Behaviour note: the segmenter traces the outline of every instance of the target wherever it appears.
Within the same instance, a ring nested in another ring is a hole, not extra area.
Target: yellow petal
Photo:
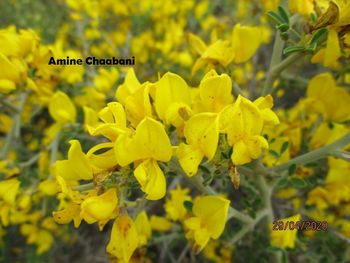
[[[98,196],[89,197],[84,200],[81,204],[81,212],[80,216],[88,223],[91,224],[95,222],[100,221],[107,220],[111,218],[117,206],[118,202],[117,192],[115,188],[111,188],[104,193]]]
[[[212,238],[216,239],[223,233],[225,226],[229,208],[230,201],[222,197],[218,196],[204,196],[194,200],[193,211],[194,214],[202,219],[202,223],[204,223],[209,233]]]
[[[167,231],[171,229],[172,225],[172,223],[168,220],[165,218],[160,216],[152,215],[150,219],[150,223],[153,230],[160,231]]]
[[[216,112],[220,112],[225,106],[233,102],[233,97],[231,93],[232,87],[232,82],[230,77],[226,74],[221,74],[223,75],[218,75],[210,77],[205,77],[201,82],[199,87],[200,97],[203,103],[206,107],[207,111]]]
[[[337,60],[341,57],[341,51],[338,37],[338,33],[333,29],[329,29],[326,47],[324,57],[324,66],[329,67],[335,67],[339,64]]]
[[[200,55],[205,51],[207,47],[205,43],[197,36],[191,33],[189,33],[189,43],[194,50]]]
[[[233,152],[231,157],[232,161],[235,165],[242,165],[248,163],[252,160],[250,155],[248,149],[247,145],[245,144],[243,140],[241,140],[235,144],[234,147]]]
[[[122,262],[129,262],[132,255],[137,247],[139,243],[138,237],[137,230],[134,223],[131,218],[127,215],[120,215],[115,221],[112,228],[111,237],[109,242],[107,246],[107,252],[111,254],[115,257]]]
[[[0,197],[6,202],[10,204],[14,204],[15,202],[15,200],[19,190],[20,184],[19,180],[17,178],[13,178],[13,179],[4,180],[0,182]]]
[[[73,219],[74,223],[74,227],[77,228],[79,227],[82,219],[80,215],[81,210],[79,205],[75,203],[71,202],[72,203],[69,203],[65,209],[58,211],[54,211],[53,213],[53,217],[56,223],[61,224],[67,224],[71,222]]]
[[[4,55],[0,51],[0,79],[6,79],[14,82],[17,83],[20,79],[19,71],[17,70],[15,65]]]
[[[74,105],[68,96],[64,93],[60,91],[57,91],[51,99],[49,105],[49,110],[50,114],[54,120],[60,123],[70,123],[75,121],[76,117],[76,110]]]
[[[188,145],[181,143],[178,148],[176,154],[179,159],[179,162],[182,168],[188,176],[192,176],[196,174],[198,170],[198,167],[202,160],[204,156],[200,149],[195,146],[189,145]]]
[[[152,233],[151,225],[147,215],[145,211],[141,211],[137,216],[135,220],[135,226],[138,234],[139,240],[139,245],[141,246],[146,245],[149,238],[151,237]]]
[[[218,129],[217,114],[213,113],[200,113],[193,116],[186,122],[184,132],[186,139],[187,143],[201,150],[201,151],[210,161],[214,156],[217,148],[219,136]]]
[[[127,73],[123,84],[119,86],[116,92],[116,97],[120,103],[122,103],[124,106],[128,96],[129,96],[137,91],[141,85],[137,78],[133,69],[134,68],[130,68]]]
[[[0,93],[8,93],[16,89],[16,86],[14,82],[10,80],[4,79],[0,79]]]
[[[241,26],[240,24],[236,24],[233,30],[232,35],[232,43],[234,51],[234,63],[240,63],[245,62],[251,58],[257,50],[261,43],[260,31],[258,28],[249,26]]]
[[[165,177],[162,171],[159,167],[156,161],[152,160],[147,160],[138,165],[138,166],[134,171],[134,175],[141,186],[141,190],[147,194],[146,198],[149,200],[158,200],[164,197],[166,190],[166,182]]]
[[[282,248],[294,248],[298,230],[295,228],[294,230],[290,230],[289,228],[285,230],[284,229],[280,230],[272,230],[272,227],[271,230],[271,244],[274,246]],[[296,222],[300,221],[301,217],[299,213],[296,215],[291,217],[278,220],[284,222],[283,226],[285,225],[287,221],[292,222]]]
[[[109,170],[114,167],[117,166],[117,161],[113,147],[113,143],[102,143],[97,145],[96,145],[90,149],[86,155],[91,165],[99,169],[105,170]],[[99,154],[95,154],[96,151],[102,150],[102,149],[106,150],[104,152]]]
[[[132,143],[135,147],[131,147],[131,149],[137,149],[137,154],[140,159],[145,159],[150,158],[161,161],[166,162],[170,160],[172,153],[170,141],[168,136],[165,131],[164,126],[159,122],[153,119],[146,117],[137,127],[133,138]]]
[[[68,153],[68,160],[58,161],[54,164],[55,175],[60,176],[67,180],[88,180],[92,179],[92,169],[88,162],[86,155],[82,151],[81,147],[80,142],[76,140],[70,141],[71,146]]]
[[[191,103],[190,93],[190,89],[185,81],[179,76],[173,73],[167,72],[169,73],[164,74],[160,80],[155,84],[156,89],[155,98],[155,105],[156,111],[161,120],[166,120],[167,111],[169,106],[173,103],[182,103],[187,104],[189,107]]]

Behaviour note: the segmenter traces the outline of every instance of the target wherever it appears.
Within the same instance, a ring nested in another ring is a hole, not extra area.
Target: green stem
[[[268,212],[266,209],[262,209],[264,210],[259,211],[256,216],[252,224],[246,224],[235,234],[233,239],[229,242],[228,241],[228,246],[232,246],[233,245],[239,240],[244,237],[247,233],[253,230],[256,224],[260,222],[260,220],[268,214]]]
[[[270,93],[272,89],[273,85],[274,82],[279,75],[287,68],[298,60],[303,57],[305,53],[303,52],[298,52],[289,56],[281,62],[272,67],[269,71],[263,88],[262,95],[264,96]]]
[[[276,33],[275,38],[272,55],[270,64],[269,69],[267,73],[267,77],[265,81],[264,87],[262,93],[262,95],[266,95],[268,92],[270,88],[270,87],[273,83],[274,79],[272,75],[273,71],[273,67],[274,69],[276,65],[279,64],[282,58],[282,56],[284,45],[284,41],[283,41],[278,33]]]
[[[53,141],[52,140],[51,149],[51,156],[50,163],[53,164],[57,159],[57,155],[59,146],[60,138],[60,132],[58,132],[55,137]]]
[[[0,155],[0,159],[4,159],[8,156],[7,155],[11,148],[11,145],[13,145],[14,141],[13,139],[19,139],[20,137],[21,117],[22,113],[28,94],[26,93],[21,93],[19,99],[19,104],[17,109],[14,115],[13,116],[14,121],[11,129],[7,134],[5,141],[5,143],[3,147]]]
[[[40,157],[40,153],[37,154],[30,159],[24,162],[20,163],[19,164],[20,167],[22,168],[30,166],[37,162]]]
[[[339,158],[344,160],[350,162],[350,152],[338,150],[339,151],[334,151],[333,156],[337,158]]]
[[[285,163],[277,166],[273,168],[274,173],[275,172],[280,172],[287,169],[292,165],[299,165],[309,163],[326,157],[330,155],[335,155],[336,157],[338,152],[344,147],[349,144],[350,144],[350,133],[348,133],[348,134],[342,137],[342,138],[335,142],[331,144],[322,147],[316,150],[314,150],[310,152],[299,156],[293,159],[292,159]]]
[[[94,189],[94,183],[89,183],[85,184],[79,185],[74,188],[74,190],[82,192]]]
[[[241,95],[243,96],[243,92],[242,90],[237,83],[234,82],[233,85],[233,91],[236,96]]]

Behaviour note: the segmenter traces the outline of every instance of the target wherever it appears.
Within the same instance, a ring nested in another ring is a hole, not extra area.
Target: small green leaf
[[[290,181],[291,185],[297,188],[303,188],[307,186],[307,182],[305,180],[298,178],[291,178]]]
[[[288,186],[289,182],[287,178],[283,178],[279,180],[277,184],[277,187],[280,188],[286,188],[284,187]]]
[[[190,212],[192,212],[193,205],[194,204],[190,201],[187,200],[183,202],[183,204],[187,211],[188,210]]]
[[[310,13],[310,17],[313,23],[316,23],[317,19],[317,15],[314,13]]]
[[[326,37],[328,30],[327,28],[322,28],[316,32],[312,37],[311,42],[310,40],[310,45],[314,44],[318,45],[320,43],[324,40],[326,39]]]
[[[316,50],[317,46],[317,45],[318,44],[314,43],[309,45],[305,48],[305,51],[314,52]]]
[[[213,176],[209,173],[204,173],[203,176],[203,183],[204,185],[208,185],[212,182],[213,178]]]
[[[273,150],[269,150],[269,152],[273,157],[274,155],[275,159],[279,159],[280,157],[280,156],[277,152]]]
[[[285,9],[281,6],[278,7],[278,12],[280,16],[284,21],[287,24],[289,24],[289,15]]]
[[[281,31],[281,32],[285,32],[289,30],[289,25],[287,24],[281,24],[277,26],[277,29]]]
[[[176,172],[170,171],[166,173],[168,174],[167,175],[170,177],[176,177],[177,173],[176,175]]]
[[[290,176],[294,174],[295,174],[295,173],[297,169],[297,165],[295,164],[291,164],[293,165],[289,166],[288,171],[288,176]]]
[[[289,263],[289,259],[286,251],[283,251],[282,256],[282,263]]]
[[[305,49],[305,47],[303,46],[295,46],[291,47],[288,47],[284,49],[283,54],[286,55],[297,52],[304,51]]]
[[[281,155],[285,152],[286,152],[289,147],[289,143],[290,142],[286,141],[282,144],[280,151],[280,155]]]
[[[289,35],[288,32],[281,32],[280,37],[281,35],[282,40],[286,40],[285,41],[289,39]]]
[[[210,170],[208,168],[203,165],[199,165],[200,170],[205,174],[210,174]]]
[[[314,168],[318,166],[320,164],[313,162],[305,164],[305,167],[312,168]]]
[[[267,15],[275,24],[280,25],[278,24],[283,24],[284,22],[284,21],[279,15],[272,11],[268,11],[270,12],[267,12]]]

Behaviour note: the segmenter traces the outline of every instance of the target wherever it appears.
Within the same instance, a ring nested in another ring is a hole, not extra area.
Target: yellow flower
[[[204,156],[205,156],[210,160],[214,157],[217,147],[219,137],[218,128],[217,118],[217,114],[213,113],[200,113],[193,116],[186,122],[184,132],[186,138],[187,144],[181,143],[177,150],[177,154],[181,166],[188,176],[192,176],[197,173],[198,167]]]
[[[89,197],[84,200],[81,204],[81,211],[80,216],[89,224],[96,223],[94,222],[100,221],[102,222],[110,220],[114,214],[118,204],[117,190],[115,188],[111,188],[101,195]]]
[[[68,96],[64,93],[60,91],[59,91],[54,94],[54,95],[50,101],[49,106],[49,110],[50,114],[54,120],[58,123],[62,124],[71,123],[75,122],[76,116],[76,110],[74,105]]]
[[[150,83],[147,82],[142,84],[141,85],[136,76],[134,71],[131,67],[128,71],[123,84],[119,86],[116,92],[116,96],[119,102],[124,105],[129,120],[135,128],[143,118],[147,116],[152,117],[152,109],[150,99]]]
[[[142,161],[135,169],[134,174],[141,186],[141,189],[147,194],[146,198],[150,200],[157,200],[161,198],[165,195],[166,187],[166,181],[163,172],[159,167],[157,161],[161,161],[166,162],[170,160],[172,153],[170,141],[165,131],[164,127],[161,123],[150,118],[147,117],[140,122],[136,129],[135,134],[131,137],[124,134],[119,137],[114,148],[117,161],[121,166],[125,166],[136,160]]]
[[[295,0],[291,1],[288,1],[290,11],[294,13],[298,13],[303,15],[308,16],[314,11],[314,4],[313,0]]]
[[[233,146],[233,152],[231,158],[233,163],[237,165],[245,164],[249,162],[253,159],[257,159],[261,154],[261,148],[268,148],[268,143],[264,137],[260,136],[264,122],[263,115],[257,106],[249,100],[239,96],[233,105],[229,105],[221,112],[219,120],[220,124],[220,129],[227,134],[228,143]]]
[[[70,141],[71,146],[68,152],[68,160],[56,161],[53,166],[54,176],[60,176],[66,180],[70,181],[75,180],[88,180],[92,179],[93,174],[92,169],[88,162],[86,155],[82,151],[81,146],[79,141],[75,140]]]
[[[194,239],[195,245],[195,250],[198,254],[206,245],[211,238],[218,239],[224,230],[229,209],[230,201],[222,197],[216,196],[204,196],[195,199],[192,211],[193,211],[194,217],[189,218],[185,220],[185,226],[189,229],[188,233],[187,238]]]
[[[333,77],[330,73],[323,73],[318,75],[311,79],[308,85],[307,92],[307,97],[312,99],[310,103],[311,108],[316,110],[316,112],[324,113],[325,117],[329,120],[339,122],[345,121],[350,119],[350,114],[348,110],[348,106],[350,102],[350,96],[348,92],[343,88],[337,86],[335,81]]]
[[[169,73],[164,74],[160,80],[154,84],[155,88],[154,105],[158,116],[162,120],[167,124],[171,124],[177,127],[181,126],[184,123],[179,113],[179,109],[182,108],[189,112],[191,103],[190,89],[185,81],[179,76],[173,73],[167,72]]]
[[[154,230],[164,232],[162,231],[167,231],[171,229],[172,228],[172,224],[169,220],[165,218],[160,216],[152,215],[150,219],[151,228]]]
[[[137,216],[135,220],[135,225],[138,235],[139,242],[139,246],[142,246],[146,245],[148,241],[152,234],[151,224],[145,211],[141,211]]]
[[[242,63],[248,61],[255,53],[259,47],[261,43],[261,33],[260,29],[256,27],[246,26],[241,26],[240,24],[236,24],[233,29],[232,35],[232,39],[233,53],[234,54],[233,59],[234,63]]]
[[[254,104],[258,107],[260,111],[265,124],[275,125],[279,124],[279,120],[277,116],[271,109],[273,106],[273,99],[271,95],[268,95],[264,97],[260,97],[254,101]]]
[[[224,107],[233,102],[233,97],[231,93],[232,87],[232,82],[230,77],[226,74],[218,75],[215,70],[211,70],[203,78],[200,83],[199,90],[200,108],[202,112],[214,112],[219,113]]]
[[[114,84],[116,83],[119,77],[119,75],[118,71],[114,68],[113,68],[110,70],[108,70],[104,68],[99,68],[98,71],[98,76],[97,74],[93,81],[97,90],[102,92],[105,93],[109,92]]]
[[[77,228],[79,227],[82,220],[82,217],[80,216],[81,208],[80,210],[80,205],[73,202],[69,202],[64,209],[58,211],[54,211],[53,213],[53,217],[56,223],[61,224],[66,224],[70,223],[73,219],[74,224],[74,227]]]
[[[13,178],[13,179],[4,180],[0,182],[0,198],[9,204],[13,205],[14,203],[15,205],[15,200],[18,193],[19,192],[20,184],[19,180],[17,178]]]
[[[180,220],[184,219],[188,212],[184,205],[185,200],[186,201],[191,201],[191,197],[188,195],[189,189],[183,189],[178,185],[175,189],[170,192],[170,194],[171,198],[167,199],[164,207],[167,214],[167,217],[174,221]]]
[[[112,228],[111,237],[109,242],[107,246],[107,252],[112,255],[116,257],[119,261],[127,263],[130,259],[132,255],[137,247],[139,243],[137,230],[135,225],[131,218],[127,215],[120,215],[115,221]]]
[[[270,235],[271,240],[270,240],[272,245],[277,247],[284,248],[293,248],[295,247],[295,243],[297,236],[297,229],[291,230],[289,228],[285,230],[272,230],[272,224],[271,226],[271,233],[270,231],[271,237]],[[291,221],[295,222],[300,221],[302,215],[298,214],[291,217],[282,219],[280,221],[284,222],[285,225],[287,221]]]
[[[94,136],[101,135],[107,138],[112,142],[116,140],[120,134],[128,132],[126,125],[127,121],[125,112],[123,107],[120,103],[114,102],[110,102],[112,103],[108,103],[106,107],[99,111],[98,116],[103,122],[98,122],[93,126],[88,125],[87,128],[90,134]]]
[[[313,56],[311,61],[314,63],[321,63],[326,67],[337,68],[339,65],[338,60],[341,56],[341,52],[339,40],[337,31],[334,29],[330,28],[328,31],[328,35],[326,45],[326,47],[320,50]]]
[[[40,183],[38,187],[38,189],[42,192],[47,195],[55,195],[58,191],[58,187],[57,183],[53,180],[50,180],[48,179],[41,182]]]

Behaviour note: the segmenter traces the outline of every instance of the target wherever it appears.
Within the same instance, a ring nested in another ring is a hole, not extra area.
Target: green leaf
[[[280,179],[277,184],[277,187],[280,188],[285,188],[287,185],[288,187],[289,181],[288,179],[284,177],[285,178]]]
[[[307,186],[307,182],[305,180],[298,178],[291,178],[290,181],[291,185],[297,188],[303,188]]]
[[[317,45],[322,42],[326,39],[326,37],[328,30],[327,28],[322,28],[319,30],[313,35],[311,40],[310,41],[310,45],[315,44]]]
[[[305,47],[303,46],[295,46],[291,47],[288,47],[284,49],[283,54],[286,55],[297,52],[304,51],[305,51]]]
[[[208,185],[212,182],[213,178],[213,176],[211,174],[205,173],[203,175],[203,183],[204,185]]]
[[[183,202],[183,204],[186,209],[187,210],[192,213],[193,203],[190,201],[187,200]]]
[[[283,39],[281,40],[285,40],[285,41],[289,39],[289,35],[288,32],[281,32],[280,37]]]
[[[210,174],[210,170],[208,168],[203,165],[199,165],[200,170],[205,174]]]
[[[281,24],[277,26],[277,29],[281,31],[281,32],[285,32],[289,30],[289,28],[290,28],[288,24]]]
[[[283,24],[284,22],[283,17],[282,19],[279,15],[272,11],[268,11],[270,12],[267,12],[267,15],[270,19],[271,20],[276,24],[279,25],[279,24]]]
[[[278,12],[280,16],[284,21],[287,24],[289,24],[289,15],[285,9],[281,6],[278,7]]]
[[[282,256],[282,263],[289,263],[289,259],[286,251],[283,251]]]
[[[313,23],[316,23],[317,19],[318,19],[316,14],[314,13],[310,13],[310,17]]]
[[[166,173],[168,174],[167,175],[170,177],[176,177],[177,176],[176,172],[170,171]]]
[[[288,176],[290,176],[294,174],[295,174],[295,173],[297,169],[297,165],[295,164],[291,164],[293,165],[289,166],[288,171]]]
[[[269,152],[273,157],[274,155],[275,159],[279,159],[280,157],[280,156],[277,152],[273,150],[269,150]]]
[[[286,141],[282,144],[280,151],[280,155],[281,155],[285,152],[286,152],[289,147],[289,143],[290,142]]]
[[[314,43],[309,45],[305,48],[305,52],[306,51],[314,52],[316,50],[317,46],[317,45],[318,44]]]

